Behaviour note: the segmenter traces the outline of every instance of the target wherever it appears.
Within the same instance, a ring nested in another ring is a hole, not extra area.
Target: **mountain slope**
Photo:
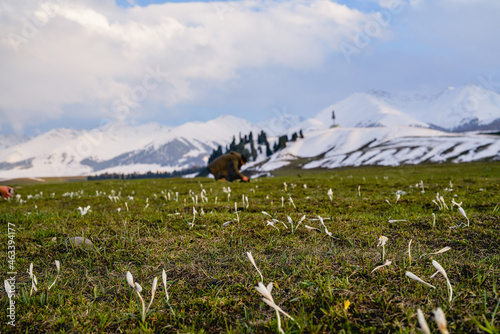
[[[284,167],[298,160],[306,161],[301,168],[332,168],[367,165],[386,165],[395,166],[403,164],[418,164],[424,162],[466,162],[478,160],[486,160],[495,161],[500,160],[500,137],[492,135],[468,134],[455,134],[429,129],[410,127],[399,127],[381,128],[334,128],[308,132],[304,139],[288,143],[286,148],[276,153],[264,163],[252,169],[257,172],[266,172]]]

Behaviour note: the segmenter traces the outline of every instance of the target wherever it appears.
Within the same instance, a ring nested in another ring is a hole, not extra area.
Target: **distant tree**
[[[292,135],[291,141],[294,142],[297,140],[298,136],[296,132],[295,131]]]
[[[304,138],[302,130],[299,131],[299,136],[300,138]]]
[[[287,135],[284,135],[279,137],[278,146],[278,150],[286,148],[286,144],[288,141]]]
[[[266,145],[266,156],[268,156],[268,157],[272,155],[273,153],[273,151],[271,151],[270,146],[268,141],[265,145]]]
[[[253,161],[256,161],[257,157],[257,152],[255,148],[254,143],[253,141],[250,141],[251,149],[251,155],[253,159]]]
[[[267,134],[262,130],[260,134],[258,134],[258,138],[257,140],[258,144],[264,144],[268,143],[267,136]]]

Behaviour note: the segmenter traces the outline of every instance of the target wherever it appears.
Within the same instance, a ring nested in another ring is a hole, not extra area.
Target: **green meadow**
[[[421,309],[432,333],[440,333],[432,312],[439,308],[445,313],[449,333],[500,333],[500,163],[481,163],[359,168],[315,171],[286,170],[273,177],[252,179],[250,183],[216,182],[208,178],[91,181],[18,185],[16,199],[0,201],[2,278],[14,277],[14,320],[8,317],[9,299],[2,284],[0,298],[0,332],[39,333],[47,332],[72,333],[278,333],[280,328],[285,333],[421,333],[416,310]],[[292,318],[274,310],[255,288],[261,280],[267,287],[271,282],[273,303]],[[142,288],[140,294],[126,282],[127,270]],[[79,245],[68,240],[74,237],[88,238],[93,245]],[[28,270],[32,262],[37,282],[35,292]],[[158,280],[155,298],[151,301],[151,290],[155,276]],[[410,278],[406,272],[411,272],[431,286]],[[247,252],[251,252],[260,274],[250,261]],[[441,265],[448,279],[438,271],[433,263]],[[378,246],[381,236],[388,238],[384,246]],[[8,253],[8,245],[16,247],[14,253]],[[163,269],[166,275],[166,287],[162,278]],[[89,207],[83,216],[79,209]],[[60,262],[59,275],[54,263]]]

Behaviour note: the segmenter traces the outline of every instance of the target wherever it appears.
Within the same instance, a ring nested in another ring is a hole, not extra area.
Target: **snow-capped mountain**
[[[212,151],[220,145],[224,148],[232,141],[234,135],[237,139],[252,132],[254,141],[262,130],[266,131],[270,148],[274,148],[279,136],[286,134],[290,140],[301,130],[305,138],[297,137],[268,158],[266,144],[254,145],[258,153],[255,160],[245,166],[250,170],[265,172],[289,165],[292,160],[301,159],[302,168],[332,168],[346,166],[414,164],[424,162],[491,160],[500,160],[500,136],[475,133],[451,133],[458,130],[500,129],[500,95],[481,87],[469,85],[457,88],[449,88],[434,96],[392,94],[379,91],[356,93],[320,111],[315,117],[308,119],[286,113],[275,113],[275,117],[255,125],[243,119],[232,116],[224,115],[207,122],[191,122],[175,127],[169,127],[154,123],[137,126],[116,122],[91,130],[55,129],[30,139],[23,136],[3,135],[0,139],[0,178],[63,176],[72,176],[111,173],[144,173],[149,171],[170,172],[197,166],[205,166]],[[247,149],[251,151],[251,145],[247,143]]]
[[[332,128],[308,132],[303,139],[288,143],[286,148],[277,152],[266,161],[257,165],[249,166],[254,172],[267,172],[287,166],[295,160],[301,160],[303,169],[318,168],[332,168],[367,165],[374,165],[395,166],[405,164],[418,164],[424,162],[467,162],[481,160],[496,161],[500,160],[500,139],[499,135],[449,133],[431,129],[412,127],[373,127],[371,128]]]
[[[381,91],[373,91],[365,93],[356,93],[322,110],[314,118],[306,120],[295,127],[304,131],[310,131],[329,128],[333,125],[344,127],[381,127],[408,126],[439,129],[452,132],[461,131],[488,130],[500,128],[500,94],[479,86],[467,85],[460,87],[450,87],[440,93],[429,96],[418,94],[393,94]],[[336,118],[333,119],[332,111]]]
[[[275,117],[266,120],[258,123],[257,126],[258,127],[265,131],[268,136],[279,136],[287,133],[291,129],[295,128],[300,124],[306,120],[303,117],[299,115],[290,114],[285,112],[281,113],[277,112]]]
[[[5,134],[0,134],[0,151],[2,151],[8,148],[25,142],[29,140],[29,137],[24,135],[12,134],[7,135]]]
[[[138,172],[179,170],[195,166],[204,166],[211,151],[219,145],[226,146],[233,137],[259,131],[257,127],[245,120],[232,116],[224,115],[207,122],[191,122],[172,128],[153,123],[135,127],[124,123],[111,123],[99,128],[88,131],[83,130],[55,129],[21,144],[10,147],[0,152],[0,170],[3,178],[42,176],[69,176],[111,172],[129,173]]]

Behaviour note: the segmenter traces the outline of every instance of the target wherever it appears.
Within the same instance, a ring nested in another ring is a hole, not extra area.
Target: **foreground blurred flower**
[[[419,324],[421,329],[424,334],[431,334],[430,330],[423,314],[423,313],[420,308],[418,309],[417,310],[417,315]]]
[[[258,292],[263,296],[262,300],[276,311],[278,326],[278,330],[279,332],[284,334],[284,332],[281,327],[281,321],[279,313],[281,312],[284,315],[289,318],[293,321],[296,321],[292,317],[285,312],[278,306],[275,303],[271,294],[273,283],[269,283],[266,288],[262,282],[259,282],[257,287],[255,287]]]
[[[436,323],[442,334],[449,334],[448,330],[447,329],[447,323],[446,318],[442,309],[438,307],[434,312],[435,319]]]
[[[92,210],[89,208],[91,208],[90,205],[87,206],[83,208],[82,207],[78,207],[78,209],[80,212],[82,216],[83,216]]]

